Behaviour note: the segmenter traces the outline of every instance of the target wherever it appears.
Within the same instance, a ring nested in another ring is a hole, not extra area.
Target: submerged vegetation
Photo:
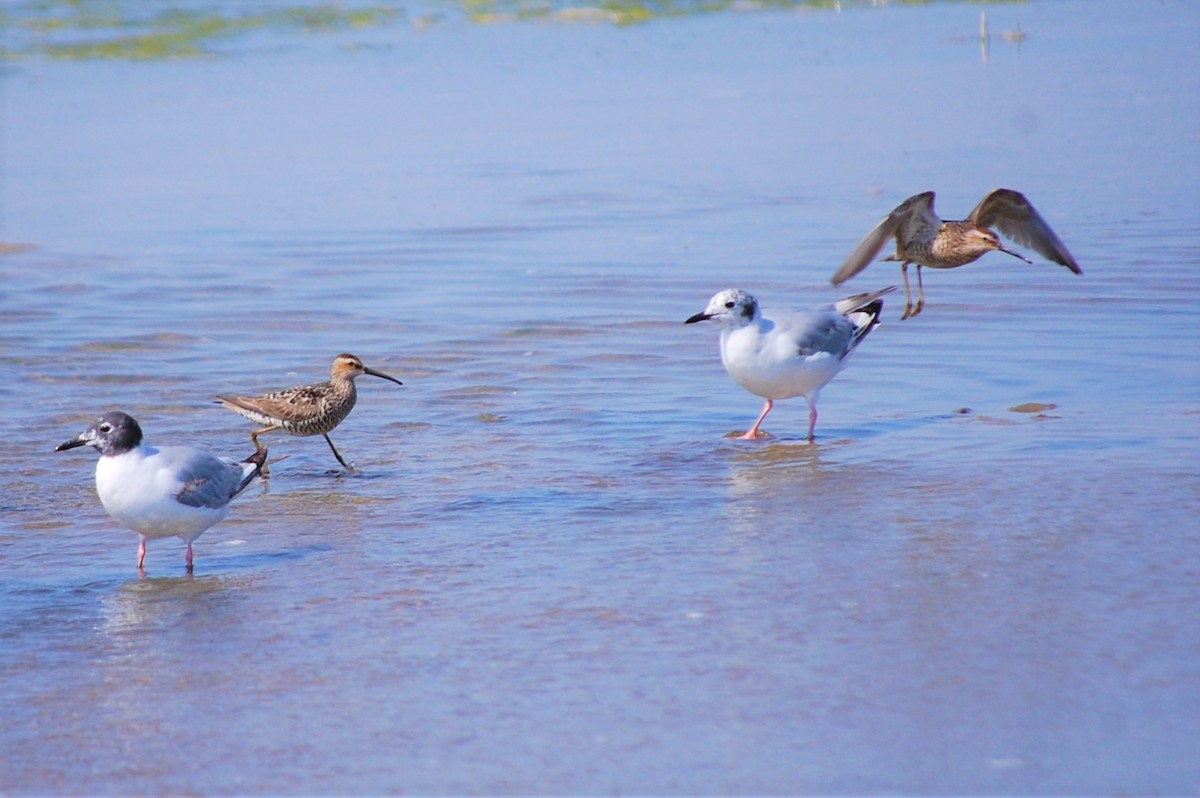
[[[134,60],[195,57],[212,54],[219,43],[257,30],[282,34],[301,32],[314,33],[381,27],[395,23],[401,13],[395,5],[364,5],[320,4],[298,5],[238,3],[224,5],[170,2],[124,2],[117,0],[31,0],[0,8],[0,30],[4,31],[2,51],[5,57],[40,56],[62,59],[123,59]]]
[[[594,21],[618,24],[633,24],[651,20],[737,10],[757,10],[771,8],[793,8],[797,7],[830,8],[840,5],[836,0],[597,0],[593,2],[572,3],[568,2],[557,3],[519,0],[464,0],[464,9],[472,21],[482,23],[516,20],[544,19],[566,21]]]
[[[0,56],[7,60],[23,58],[151,60],[211,56],[234,47],[237,39],[258,32],[271,36],[273,43],[297,34],[330,33],[379,29],[403,24],[420,27],[455,18],[479,24],[529,20],[634,24],[659,19],[725,12],[786,8],[828,9],[886,4],[888,0],[428,0],[416,3],[382,2],[289,3],[285,0],[250,2],[187,0],[18,0],[0,5]],[[894,0],[899,4],[930,3],[938,0]]]

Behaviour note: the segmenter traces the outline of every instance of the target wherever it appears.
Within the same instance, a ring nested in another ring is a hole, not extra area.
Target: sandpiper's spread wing
[[[833,285],[838,285],[859,273],[871,263],[891,238],[896,237],[900,241],[907,243],[915,239],[935,234],[942,223],[933,210],[934,192],[928,191],[908,198],[898,206],[886,217],[863,239],[846,259],[831,279]]]
[[[1082,274],[1081,269],[1065,245],[1050,226],[1022,193],[1008,189],[996,189],[985,196],[967,218],[979,228],[996,228],[1007,237],[1020,244],[1032,248],[1049,260],[1065,266],[1076,274]]]
[[[217,396],[223,406],[259,423],[272,424],[278,421],[286,423],[298,423],[309,420],[323,412],[328,403],[335,400],[331,383],[326,382],[290,388],[258,396]]]

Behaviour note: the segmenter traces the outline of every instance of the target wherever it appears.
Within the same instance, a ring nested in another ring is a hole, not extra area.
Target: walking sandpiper
[[[391,376],[365,366],[359,358],[344,352],[333,359],[329,381],[290,388],[254,396],[217,396],[217,403],[263,426],[250,434],[256,448],[261,448],[257,436],[279,429],[296,436],[322,435],[341,465],[348,470],[355,470],[342,457],[327,434],[338,426],[349,414],[355,405],[357,397],[354,379],[364,374],[386,379],[400,385],[401,381]]]

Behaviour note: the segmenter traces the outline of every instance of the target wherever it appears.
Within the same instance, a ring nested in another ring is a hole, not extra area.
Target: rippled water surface
[[[206,58],[138,62],[17,59],[3,67],[3,242],[33,246],[0,257],[0,350],[5,446],[0,449],[0,793],[1195,793],[1200,787],[1200,479],[1195,459],[1200,427],[1200,9],[1191,3],[1036,2],[987,6],[991,43],[979,43],[979,5],[718,14],[623,25],[542,22],[405,24],[320,36],[259,31]],[[877,264],[840,289],[827,280],[859,238],[906,195],[933,188],[942,214],[960,218],[993,186],[1022,189],[1068,242],[1085,274],[993,254],[964,269],[928,274],[926,313],[901,323],[896,299],[848,369],[822,393],[816,444],[807,443],[804,401],[779,402],[760,442],[734,441],[761,406],[722,372],[714,328],[680,323],[726,286],[746,288],[769,305],[812,306],[899,281],[895,264]],[[405,382],[360,378],[360,404],[332,438],[360,471],[344,475],[320,438],[267,438],[280,462],[196,543],[196,574],[187,577],[179,540],[151,541],[144,579],[135,570],[136,537],[103,514],[93,488],[94,451],[52,452],[103,410],[122,408],[141,420],[149,439],[245,457],[251,424],[211,403],[211,396],[318,381],[342,350]]]

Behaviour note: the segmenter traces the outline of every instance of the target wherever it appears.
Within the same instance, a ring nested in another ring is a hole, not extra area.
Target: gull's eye
[[[106,433],[111,432],[112,428],[110,424],[104,422],[99,428],[101,432]]]
[[[735,302],[731,301],[727,301],[725,304],[726,309],[731,309],[735,306]]]

